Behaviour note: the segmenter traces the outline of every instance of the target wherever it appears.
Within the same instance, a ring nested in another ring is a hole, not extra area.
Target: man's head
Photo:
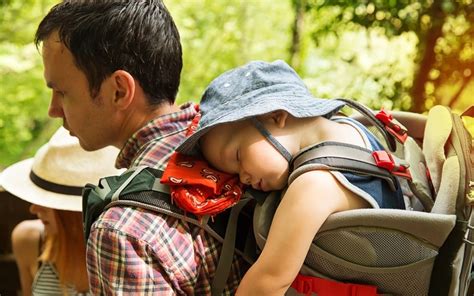
[[[53,91],[49,115],[63,118],[65,127],[78,137],[82,146],[87,150],[95,150],[111,144],[116,146],[122,144],[134,130],[127,131],[126,137],[118,130],[121,125],[126,125],[135,110],[149,110],[150,115],[159,106],[173,104],[178,90],[182,65],[182,54],[178,31],[164,4],[158,0],[137,0],[133,1],[117,0],[69,0],[54,6],[39,25],[35,38],[36,45],[43,43],[43,58],[46,83]],[[137,97],[143,100],[136,106]]]
[[[63,2],[53,7],[40,24],[36,33],[35,40],[37,45],[57,31],[60,40],[73,55],[76,66],[86,75],[91,90],[92,98],[98,92],[104,79],[117,70],[127,71],[142,87],[151,105],[156,105],[166,101],[173,103],[178,90],[182,65],[182,52],[179,34],[171,16],[161,0],[136,0],[132,1],[116,0],[72,0]]]

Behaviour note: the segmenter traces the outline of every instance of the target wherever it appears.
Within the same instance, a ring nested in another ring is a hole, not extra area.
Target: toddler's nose
[[[240,172],[239,174],[240,182],[246,185],[251,185],[251,176],[248,174],[244,172]]]

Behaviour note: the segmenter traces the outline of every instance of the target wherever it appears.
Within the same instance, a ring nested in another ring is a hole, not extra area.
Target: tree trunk
[[[426,98],[425,93],[425,85],[428,80],[430,71],[436,61],[436,54],[434,50],[438,38],[442,36],[442,28],[444,24],[446,15],[442,10],[440,1],[434,1],[430,15],[432,20],[432,26],[426,33],[424,43],[421,39],[421,34],[418,36],[420,44],[425,44],[419,50],[418,56],[421,57],[420,64],[415,76],[411,91],[411,95],[413,103],[410,109],[411,112],[422,113],[426,111],[425,102]]]
[[[301,53],[300,55],[301,47],[301,37],[303,29],[304,15],[306,3],[306,0],[292,0],[295,13],[295,17],[294,22],[292,28],[292,39],[289,50],[289,64],[297,71],[299,71],[301,66]]]
[[[465,88],[468,86],[471,81],[472,80],[467,77],[463,77],[461,86],[458,90],[450,100],[448,104],[449,107],[451,108],[455,107],[454,106],[458,101]]]

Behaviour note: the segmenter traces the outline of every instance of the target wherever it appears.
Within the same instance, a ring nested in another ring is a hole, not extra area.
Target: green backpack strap
[[[146,167],[138,167],[131,170],[125,171],[122,175],[102,178],[97,186],[91,184],[87,184],[83,193],[83,209],[84,229],[86,240],[89,236],[91,226],[106,209],[115,206],[135,206],[172,216],[201,227],[222,244],[221,253],[213,282],[211,287],[212,295],[220,295],[225,287],[235,253],[241,255],[246,262],[252,263],[256,260],[257,254],[255,239],[252,226],[253,208],[254,204],[250,205],[250,201],[254,200],[261,203],[267,194],[247,190],[242,198],[236,205],[222,213],[215,216],[211,221],[206,217],[197,217],[191,213],[187,213],[171,202],[169,187],[160,183],[162,171]],[[236,248],[236,242],[241,247]],[[245,221],[248,216],[250,221]],[[240,214],[246,211],[246,215]]]
[[[83,220],[85,239],[87,240],[89,236],[91,227],[100,215],[112,201],[116,201],[126,188],[128,189],[124,192],[138,192],[153,189],[156,178],[152,173],[143,174],[142,172],[146,172],[147,167],[142,166],[124,172],[120,175],[101,178],[98,185],[90,184],[85,185],[82,196],[83,196]],[[133,182],[132,186],[126,187]]]

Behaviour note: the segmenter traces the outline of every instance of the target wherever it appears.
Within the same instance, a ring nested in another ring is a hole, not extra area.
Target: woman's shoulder
[[[16,257],[17,258],[30,259],[36,261],[39,254],[40,245],[41,239],[42,234],[44,230],[44,226],[40,220],[25,220],[16,225],[12,232],[11,238],[13,251]]]
[[[25,220],[16,225],[12,232],[12,241],[15,240],[19,241],[23,243],[29,243],[34,242],[38,243],[44,229],[44,225],[42,223],[38,218],[34,220]]]

